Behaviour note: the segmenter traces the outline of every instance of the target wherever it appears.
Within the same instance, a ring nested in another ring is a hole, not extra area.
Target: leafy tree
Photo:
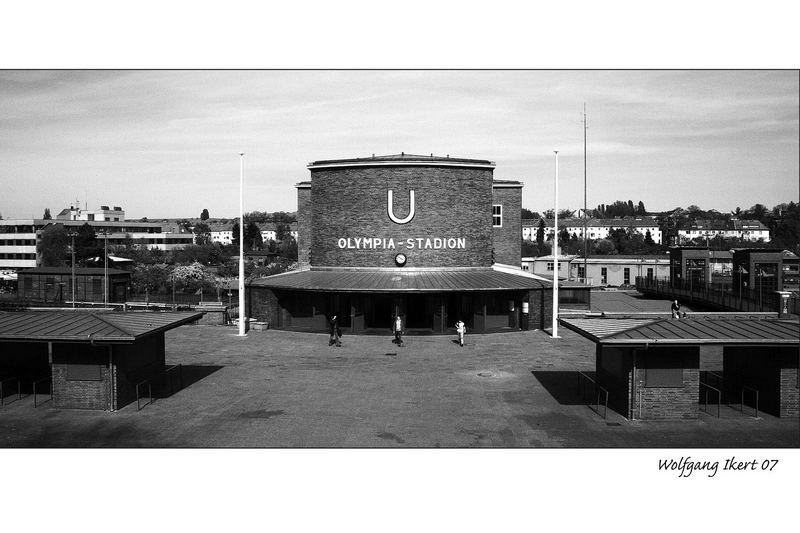
[[[259,226],[254,222],[249,222],[245,228],[244,232],[245,246],[245,250],[259,250],[263,248],[263,240]]]
[[[538,245],[528,240],[523,239],[521,242],[521,253],[522,257],[532,257],[537,256],[538,252]]]
[[[165,292],[171,288],[170,269],[164,264],[150,264],[148,265],[138,265],[135,267],[131,277],[131,282],[134,292],[140,294],[147,291],[152,293]]]
[[[65,266],[70,262],[69,243],[70,239],[66,229],[62,224],[55,224],[47,227],[42,233],[41,238],[37,246],[37,251],[40,257],[40,266],[51,267]]]
[[[545,230],[545,224],[543,219],[540,219],[536,235],[536,241],[538,249],[538,256],[544,255],[543,253]]]
[[[279,245],[277,250],[280,257],[288,259],[292,261],[297,261],[298,257],[298,249],[296,240],[290,235],[283,239]]]
[[[220,243],[208,243],[200,245],[189,245],[172,251],[172,262],[177,265],[182,265],[191,264],[196,262],[205,265],[222,265],[227,259],[227,254]]]
[[[554,213],[555,213],[554,209],[548,209],[543,212],[543,218],[550,220],[554,218]]]
[[[594,244],[594,253],[598,255],[610,255],[615,253],[616,249],[614,243],[609,239],[598,239]]]
[[[240,227],[238,219],[234,223],[232,229],[232,240],[231,245],[237,248],[240,246]]]
[[[45,208],[43,216],[44,221],[45,220],[51,220],[52,218],[51,213],[49,208]]]
[[[645,207],[643,201],[640,200],[638,203],[636,215],[646,215],[646,212]]]
[[[568,208],[564,209],[562,209],[558,211],[558,218],[562,220],[568,218],[572,218],[574,211]]]
[[[276,241],[281,242],[285,240],[286,238],[291,236],[290,226],[284,222],[280,222],[276,224]]]
[[[207,209],[205,208],[204,208],[201,213],[200,218],[201,221],[205,221],[209,219],[209,213]]]
[[[88,258],[99,256],[103,256],[104,248],[103,243],[99,242],[93,228],[88,223],[84,223],[78,230],[75,239],[75,249],[76,261],[83,262]]]
[[[767,214],[769,210],[763,204],[757,203],[747,210],[747,214],[754,219],[764,222]]]
[[[193,232],[195,236],[195,243],[199,245],[203,245],[211,243],[211,229],[206,223],[200,222],[195,225]]]
[[[533,220],[540,218],[541,216],[538,212],[532,211],[526,208],[522,208],[521,211],[521,218],[524,219],[535,219]]]

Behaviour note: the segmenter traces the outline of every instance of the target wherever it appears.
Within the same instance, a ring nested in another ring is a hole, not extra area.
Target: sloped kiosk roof
[[[324,292],[366,292],[370,293],[393,292],[435,292],[539,289],[552,287],[552,283],[544,279],[528,274],[517,274],[488,268],[471,270],[371,270],[367,269],[345,270],[308,270],[284,273],[252,281],[250,285],[256,287]]]
[[[35,341],[62,341],[131,343],[142,337],[169,330],[201,318],[203,312],[136,313],[94,312],[61,310],[51,311],[0,312],[0,340]]]
[[[596,319],[560,319],[559,322],[568,328],[597,343],[606,345],[647,344],[764,344],[800,345],[800,325],[799,321],[770,319],[615,319],[594,318]]]

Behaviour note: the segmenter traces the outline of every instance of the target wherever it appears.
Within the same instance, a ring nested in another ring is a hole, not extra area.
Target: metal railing
[[[154,398],[152,394],[152,385],[149,379],[146,379],[136,384],[135,388],[136,390],[137,407],[137,411],[140,411],[143,407],[148,405],[154,402]],[[140,386],[147,384],[148,394],[148,402],[141,406],[141,401],[142,397],[140,394]]]
[[[182,365],[180,364],[171,366],[164,371],[164,377],[169,389],[169,394],[172,395],[174,390],[173,387],[173,376],[177,374],[178,384],[178,390],[182,390]]]
[[[700,371],[700,385],[704,384],[710,386],[719,390],[721,394],[720,399],[721,403],[726,401],[725,394],[724,378],[721,374],[711,371]]]
[[[601,396],[603,401],[604,410],[602,415],[603,419],[607,419],[608,395],[608,391],[597,383],[594,379],[579,370],[578,375],[578,389],[581,395],[582,401],[586,403],[593,411],[600,415],[599,408],[601,404]],[[587,398],[593,400],[593,402],[587,402]],[[589,389],[591,389],[591,396],[588,396]]]
[[[5,383],[10,382],[16,381],[17,385],[17,400],[21,400],[22,397],[21,392],[21,380],[17,377],[8,377],[0,380],[0,407],[5,406]]]
[[[742,386],[741,395],[740,412],[744,415],[745,397],[745,393],[750,392],[754,394],[755,404],[754,408],[755,410],[754,418],[758,418],[759,406],[759,392],[757,389],[747,386]]]
[[[48,376],[49,377],[44,377],[39,379],[32,382],[32,387],[34,406],[36,408],[38,407],[37,398],[37,394],[42,394],[37,392],[37,384],[44,382],[50,382],[52,377]],[[48,401],[52,401],[53,396],[52,391],[52,382],[50,386],[49,398],[41,403],[45,403]]]
[[[704,405],[705,409],[701,409],[708,414],[710,414],[708,408],[708,400],[709,392],[716,393],[717,397],[717,415],[716,413],[717,418],[720,418],[720,406],[722,399],[722,395],[721,390],[706,384],[707,383],[700,382],[700,391],[702,396],[704,391],[704,400],[701,405]]]
[[[645,293],[652,293],[672,299],[686,300],[730,310],[750,312],[778,312],[780,305],[778,296],[774,289],[752,290],[743,290],[740,294],[735,292],[728,286],[721,285],[684,282],[673,285],[669,280],[656,280],[643,277],[636,277],[636,290]],[[793,301],[790,306],[795,305]]]

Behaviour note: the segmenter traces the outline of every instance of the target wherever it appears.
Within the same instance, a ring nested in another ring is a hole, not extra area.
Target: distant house
[[[729,220],[697,220],[688,224],[682,228],[678,229],[678,236],[681,242],[685,242],[694,239],[702,239],[720,237],[729,239],[733,238],[754,241],[762,240],[765,242],[770,242],[770,233],[768,228],[762,223],[756,220],[746,220],[733,219]]]
[[[662,242],[662,232],[655,217],[638,216],[607,219],[590,218],[586,220],[586,232],[589,239],[601,239],[608,238],[611,231],[618,229],[631,230],[645,237],[649,231],[652,240],[657,244]],[[522,240],[535,241],[540,222],[544,221],[545,239],[552,239],[554,232],[554,219],[523,219],[522,224]],[[584,218],[567,218],[558,220],[559,233],[563,228],[571,235],[576,235],[579,239],[583,239],[584,231]]]

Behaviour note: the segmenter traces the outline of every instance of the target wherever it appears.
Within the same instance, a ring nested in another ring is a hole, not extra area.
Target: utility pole
[[[109,288],[108,283],[108,230],[103,231],[104,239],[104,308],[108,308],[108,292]]]
[[[584,101],[584,111],[583,115],[584,121],[584,218],[584,283],[588,285],[588,273],[587,266],[588,250],[587,219],[588,215],[587,210],[587,136],[586,106]]]
[[[69,235],[71,238],[72,247],[71,245],[71,282],[72,304],[72,308],[76,308],[76,282],[75,259],[75,241],[76,233],[72,232]]]
[[[553,243],[554,268],[553,303],[552,337],[558,338],[558,276],[559,267],[558,264],[558,151],[554,151],[555,155],[555,184],[554,207],[554,229],[555,231]]]

